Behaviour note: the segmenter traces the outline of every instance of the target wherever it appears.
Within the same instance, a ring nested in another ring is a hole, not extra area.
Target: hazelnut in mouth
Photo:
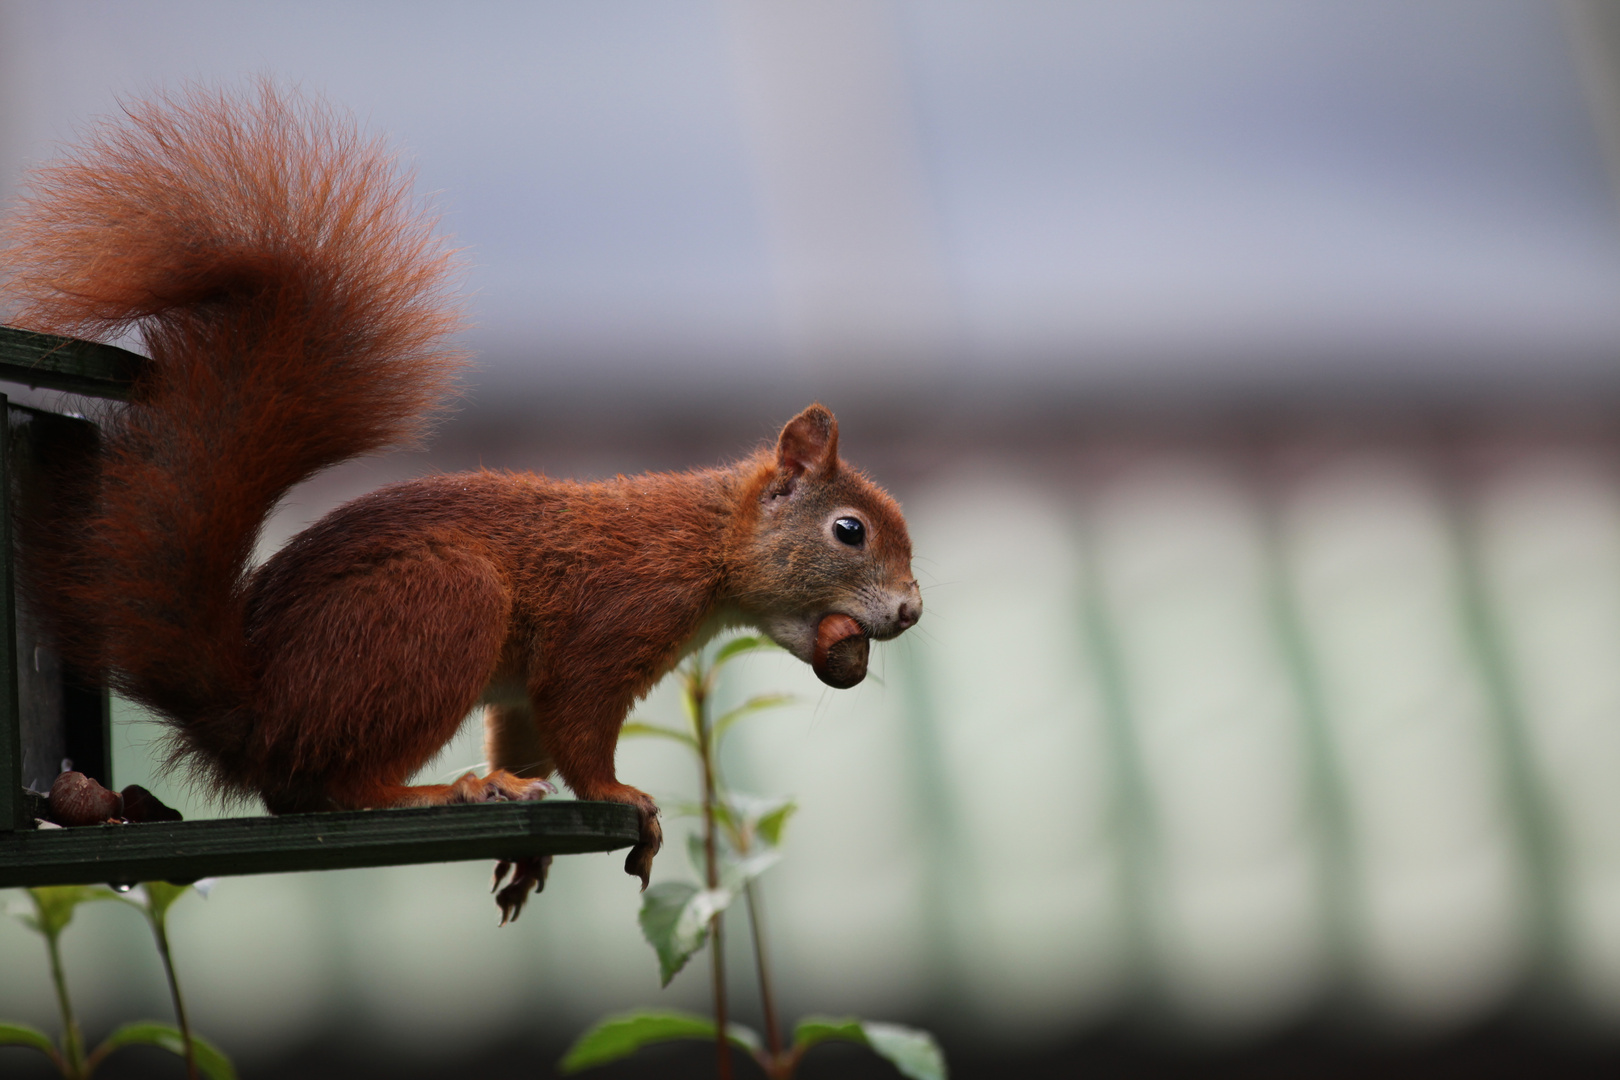
[[[841,689],[852,687],[864,680],[869,659],[869,638],[854,619],[847,615],[835,613],[823,616],[818,626],[811,668],[826,685]]]

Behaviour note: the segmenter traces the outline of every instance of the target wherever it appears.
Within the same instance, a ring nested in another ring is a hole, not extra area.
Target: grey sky
[[[1086,385],[1170,378],[1356,378],[1418,367],[1464,373],[1594,370],[1620,351],[1620,230],[1559,11],[1545,2],[1125,3],[646,3],[536,4],[0,2],[0,158],[8,190],[20,162],[43,156],[78,123],[151,85],[268,72],[346,105],[405,146],[474,263],[471,285],[487,384],[513,386],[563,374],[608,380],[643,371],[708,382],[734,372],[879,382],[935,372],[947,381]]]

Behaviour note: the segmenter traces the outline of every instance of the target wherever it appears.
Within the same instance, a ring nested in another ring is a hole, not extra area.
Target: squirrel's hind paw
[[[628,852],[624,866],[626,873],[640,878],[642,891],[646,889],[649,883],[653,860],[661,848],[663,840],[656,809],[639,805],[641,834],[638,843]]]
[[[492,892],[499,890],[496,895],[496,902],[502,914],[501,927],[518,918],[526,903],[529,893],[542,891],[552,859],[550,854],[514,860],[501,860],[496,866],[493,879]],[[508,872],[512,873],[511,881],[502,887]]]

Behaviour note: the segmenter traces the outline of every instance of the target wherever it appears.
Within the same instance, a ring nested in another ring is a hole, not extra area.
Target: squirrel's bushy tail
[[[198,89],[125,108],[126,116],[97,128],[72,156],[37,170],[7,228],[2,262],[11,321],[26,328],[91,339],[136,330],[151,361],[126,407],[105,417],[97,499],[24,546],[24,571],[34,603],[69,660],[180,724],[183,746],[215,764],[215,778],[230,786],[228,760],[240,752],[253,693],[253,667],[244,635],[244,583],[263,519],[290,487],[330,464],[411,439],[447,393],[464,357],[447,340],[460,323],[460,306],[448,290],[457,265],[410,194],[410,179],[383,145],[322,106],[297,100],[264,83],[247,95]]]

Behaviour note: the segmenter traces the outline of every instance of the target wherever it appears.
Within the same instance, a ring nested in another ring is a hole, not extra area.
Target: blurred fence
[[[1412,441],[1309,438],[1253,445],[1119,442],[949,466],[903,490],[928,606],[919,628],[877,651],[871,680],[851,692],[827,691],[785,654],[741,661],[722,693],[800,692],[800,704],[749,721],[723,765],[739,789],[799,796],[783,862],[763,882],[787,1009],[952,1019],[982,1038],[1064,1039],[1125,1016],[1150,1015],[1195,1033],[1252,1037],[1322,1013],[1441,1029],[1528,1006],[1592,1031],[1620,1022],[1620,460],[1608,440]],[[537,1028],[565,1035],[604,1010],[658,1002],[703,1008],[705,973],[693,969],[662,994],[634,920],[639,897],[612,855],[561,859],[546,892],[517,926],[498,931],[479,863],[232,880],[175,918],[178,951],[201,1028],[241,1054],[267,1053],[334,1028],[431,1053]],[[87,908],[67,940],[69,973],[92,1024],[165,1010],[160,972],[130,912]],[[0,1016],[52,1023],[42,950],[15,925],[0,931]],[[695,790],[688,762],[657,744],[626,740],[619,774],[674,805]],[[150,779],[153,726],[126,719],[117,732],[119,783]],[[448,775],[480,759],[473,727],[429,771]],[[656,875],[690,876],[678,820]],[[677,703],[661,688],[641,711],[673,720]],[[156,784],[194,814],[207,811],[171,778]]]

